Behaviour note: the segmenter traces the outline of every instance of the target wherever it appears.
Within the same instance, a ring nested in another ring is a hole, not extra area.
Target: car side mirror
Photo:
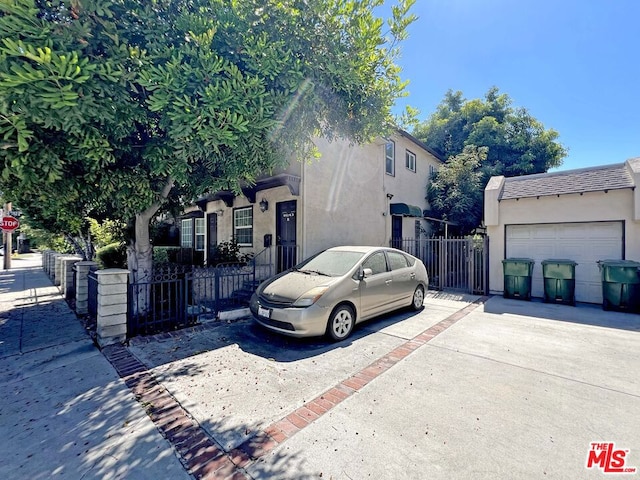
[[[365,268],[361,270],[359,278],[362,280],[372,275],[373,273],[372,269],[370,268]]]

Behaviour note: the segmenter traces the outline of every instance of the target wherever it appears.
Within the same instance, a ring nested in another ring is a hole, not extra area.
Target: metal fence
[[[186,276],[192,266],[174,264],[155,267],[153,275],[148,281],[130,284],[128,288],[128,317],[127,334],[131,336],[151,334],[170,331],[196,324],[198,320],[192,316],[188,315],[185,282]]]
[[[97,266],[94,268],[92,268],[88,274],[88,316],[92,319],[97,319],[98,295],[98,279],[96,274]]]
[[[446,238],[442,237],[434,238],[419,238],[395,238],[391,240],[391,246],[407,252],[421,259],[425,265],[429,276],[429,288],[439,290],[452,290],[475,294],[488,294],[488,237]]]
[[[220,310],[240,305],[247,304],[256,286],[256,272],[254,264],[244,265],[227,264],[214,267],[196,268],[185,277],[185,298],[188,299],[186,310],[188,315],[203,320],[214,317]]]
[[[247,264],[230,263],[218,265],[214,267],[200,267],[172,264],[154,268],[154,277],[146,283],[129,284],[128,299],[128,335],[132,336],[170,331],[194,325],[203,321],[215,318],[221,310],[247,304],[259,282],[271,276],[274,270],[271,249],[266,249],[259,253]]]

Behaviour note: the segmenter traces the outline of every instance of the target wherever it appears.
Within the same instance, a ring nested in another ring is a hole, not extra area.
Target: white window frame
[[[391,140],[388,140],[385,145],[385,173],[391,176],[395,176],[395,142]],[[391,150],[389,153],[389,149]]]
[[[193,248],[193,224],[192,219],[182,219],[181,222],[180,234],[181,236],[180,244],[182,248]]]
[[[196,251],[205,251],[205,218],[195,218],[194,221],[195,227],[194,246]]]
[[[406,150],[405,160],[406,168],[411,171],[415,173],[416,171],[416,157],[415,153],[411,152],[410,150]]]
[[[245,207],[233,209],[233,224],[234,238],[239,246],[248,247],[253,247],[253,206]],[[238,240],[239,236],[239,231],[245,231],[250,230],[251,243],[241,242]],[[238,220],[243,220],[246,218],[250,219],[250,225],[240,225]],[[250,215],[243,218],[242,215],[248,212]]]

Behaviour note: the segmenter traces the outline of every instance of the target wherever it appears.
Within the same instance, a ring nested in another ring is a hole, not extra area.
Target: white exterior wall
[[[583,194],[571,194],[556,196],[546,196],[538,198],[526,198],[497,201],[496,189],[485,191],[485,221],[487,225],[487,233],[490,239],[490,260],[489,285],[491,293],[500,293],[504,290],[502,261],[505,257],[505,226],[519,224],[540,224],[574,222],[624,221],[624,229],[625,255],[626,259],[640,261],[640,221],[635,220],[635,198],[634,191],[627,189],[596,192],[587,192]],[[498,182],[490,183],[488,187],[499,188]]]

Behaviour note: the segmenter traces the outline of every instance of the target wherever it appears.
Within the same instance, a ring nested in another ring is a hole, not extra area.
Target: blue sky
[[[467,99],[483,97],[485,92],[494,85],[513,99],[513,106],[524,107],[547,127],[559,131],[560,141],[569,151],[560,170],[622,162],[628,158],[640,156],[640,0],[417,0],[412,10],[420,18],[409,27],[409,37],[402,45],[402,78],[410,80],[409,95],[397,102],[395,112],[399,114],[407,103],[421,111],[419,119],[424,120],[434,111],[448,89],[461,90]]]

